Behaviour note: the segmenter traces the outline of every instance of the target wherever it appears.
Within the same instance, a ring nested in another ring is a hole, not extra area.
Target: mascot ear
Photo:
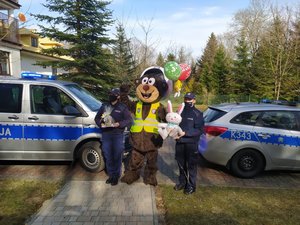
[[[135,83],[137,87],[138,86],[140,82],[140,79],[135,79]]]

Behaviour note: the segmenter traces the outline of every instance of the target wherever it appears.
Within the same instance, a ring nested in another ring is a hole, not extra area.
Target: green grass
[[[165,218],[168,225],[185,225],[189,224],[198,225],[239,225],[293,225],[300,224],[300,190],[272,189],[259,189],[235,188],[213,187],[198,187],[197,192],[189,196],[184,195],[182,192],[175,192],[172,186],[163,185],[159,187],[162,195],[166,214]]]
[[[54,196],[62,185],[62,183],[57,181],[55,182],[35,180],[14,180],[8,179],[6,180],[0,180],[0,225],[18,225],[25,224],[26,219],[27,219],[37,211],[42,205],[44,201]]]

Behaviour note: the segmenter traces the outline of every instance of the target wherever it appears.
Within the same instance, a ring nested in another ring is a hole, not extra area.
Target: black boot
[[[119,178],[117,177],[112,177],[111,184],[113,186],[117,185],[119,180]]]
[[[111,184],[113,178],[111,177],[110,177],[106,180],[106,184]]]
[[[194,193],[196,190],[196,188],[191,186],[187,186],[184,190],[184,194],[188,195]]]
[[[185,188],[186,185],[182,183],[178,183],[180,184],[176,184],[173,189],[176,191],[179,191]]]

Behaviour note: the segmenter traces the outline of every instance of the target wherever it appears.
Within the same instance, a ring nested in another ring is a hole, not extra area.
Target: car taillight
[[[205,130],[206,134],[208,134],[214,136],[218,136],[227,131],[229,129],[225,127],[213,126],[205,126]]]

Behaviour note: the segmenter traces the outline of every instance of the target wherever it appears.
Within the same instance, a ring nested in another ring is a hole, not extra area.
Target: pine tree
[[[229,66],[230,66],[225,53],[224,46],[222,45],[220,45],[217,50],[215,57],[214,62],[212,69],[212,76],[214,80],[214,93],[218,95],[225,95],[229,94],[228,91],[228,77],[230,70]]]
[[[176,57],[175,54],[171,53],[170,52],[167,56],[167,62],[170,61],[176,61]]]
[[[268,60],[266,56],[265,49],[265,42],[266,41],[262,40],[256,54],[255,55],[252,60],[252,65],[253,65],[252,69],[253,77],[253,82],[256,86],[255,90],[253,90],[253,94],[260,97],[261,98],[274,99],[274,86],[273,79],[271,75],[271,71],[270,67],[266,66]]]
[[[43,63],[67,70],[73,71],[63,77],[82,84],[88,89],[96,94],[101,90],[103,96],[115,79],[110,75],[111,62],[111,52],[105,48],[113,42],[106,34],[108,30],[107,27],[113,22],[112,18],[112,12],[106,7],[111,3],[107,1],[89,0],[48,0],[44,6],[54,13],[45,15],[39,14],[34,15],[35,19],[42,22],[47,25],[39,25],[41,30],[40,35],[48,37],[60,42],[68,43],[68,48],[60,47],[45,50],[44,54],[63,56],[68,56],[74,59],[70,61],[63,61],[49,62]]]
[[[161,52],[160,51],[156,60],[156,65],[162,67],[164,67],[165,61],[165,60]]]
[[[293,26],[291,30],[291,37],[292,35],[291,41],[291,45],[294,50],[292,54],[294,54],[292,62],[294,64],[291,66],[291,70],[283,83],[282,92],[282,94],[292,101],[299,101],[300,103],[300,19],[298,18],[293,24]]]
[[[233,90],[234,94],[243,95],[250,95],[254,86],[251,73],[251,59],[249,51],[249,47],[248,47],[244,36],[243,36],[238,40],[238,44],[235,48],[236,52],[236,58],[233,63],[234,63],[233,70],[233,76],[232,78],[234,82],[234,85]]]
[[[136,72],[136,65],[131,49],[130,45],[130,41],[131,40],[127,39],[124,27],[121,23],[118,23],[117,27],[116,28],[117,31],[116,36],[116,40],[113,46],[113,50],[114,64],[115,71],[114,73],[118,79],[118,83],[120,84],[124,82],[133,84],[134,86],[134,81],[137,77]]]
[[[192,59],[191,62],[191,66],[190,64],[191,69],[191,73],[190,75],[183,83],[182,93],[193,92],[194,92],[195,86],[196,68],[196,64],[195,60]],[[203,101],[203,99],[200,100]],[[198,102],[199,104],[199,101]]]
[[[181,63],[188,63],[188,54],[185,48],[184,47],[180,47],[178,54],[178,62]]]
[[[266,89],[268,84],[268,96],[269,94],[272,99],[288,99],[298,94],[296,90],[295,86],[298,82],[297,76],[294,69],[295,64],[297,57],[297,48],[291,34],[292,34],[289,26],[291,21],[286,21],[279,15],[275,14],[273,18],[272,22],[265,35],[261,42],[259,50],[260,54],[260,58],[256,57],[255,61],[255,65],[257,69],[260,73],[260,83],[259,87],[261,92]],[[269,83],[262,83],[262,81],[266,81]],[[271,91],[273,93],[269,93]]]
[[[206,99],[208,102],[208,98],[211,93],[212,93],[214,84],[213,85],[212,72],[212,68],[214,61],[214,60],[218,46],[218,42],[213,32],[210,36],[202,56],[196,63],[197,67],[195,77],[194,87],[194,91],[198,94],[202,94],[206,95]]]

